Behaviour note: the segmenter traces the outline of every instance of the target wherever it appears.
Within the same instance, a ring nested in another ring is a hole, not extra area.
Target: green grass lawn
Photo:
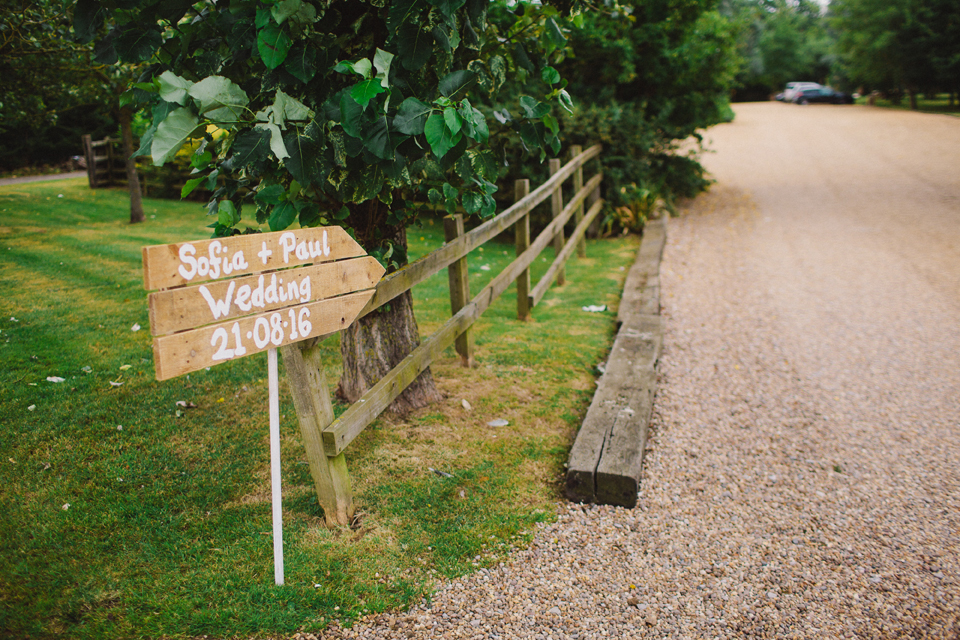
[[[948,94],[940,94],[935,97],[930,97],[921,95],[917,101],[918,111],[929,113],[940,113],[954,115],[960,115],[960,101],[955,100],[951,106]],[[910,102],[908,97],[905,96],[898,104],[888,99],[877,99],[874,105],[879,107],[906,110],[910,110]],[[868,105],[868,97],[863,97],[856,100],[857,104]]]
[[[0,360],[0,512],[0,629],[4,637],[118,638],[122,637],[263,636],[320,630],[333,619],[347,624],[367,613],[407,606],[442,580],[497,562],[510,548],[527,540],[535,522],[552,519],[566,455],[595,389],[595,365],[605,358],[614,334],[615,312],[584,313],[581,305],[615,304],[638,244],[635,236],[588,243],[588,258],[568,264],[568,284],[549,293],[527,324],[515,320],[515,291],[508,291],[474,327],[479,367],[462,370],[452,350],[432,370],[446,400],[404,419],[386,416],[367,429],[346,452],[360,515],[355,528],[326,529],[316,500],[289,392],[281,385],[286,585],[273,585],[270,509],[266,355],[261,354],[161,383],[154,381],[151,339],[141,272],[141,246],[208,237],[208,220],[197,203],[146,200],[147,222],[131,227],[123,190],[90,191],[83,179],[0,187]],[[431,333],[450,315],[445,271],[415,289],[415,305],[422,336]],[[513,258],[513,244],[490,243],[470,256],[471,288],[476,293]],[[422,255],[442,244],[442,223],[430,220],[409,232],[412,255]],[[333,337],[324,343],[324,359],[332,381],[339,375],[339,346]],[[508,427],[488,427],[497,417],[510,421]],[[446,470],[451,478],[437,476],[427,468]],[[550,249],[536,268],[544,272]]]

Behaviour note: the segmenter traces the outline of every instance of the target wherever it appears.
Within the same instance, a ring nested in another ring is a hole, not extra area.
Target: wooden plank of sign
[[[151,293],[148,298],[151,331],[156,337],[217,322],[282,308],[298,303],[302,304],[375,287],[386,270],[375,258],[368,256],[274,272]]]
[[[328,262],[367,255],[365,251],[341,227],[316,227],[261,234],[253,234],[214,239],[143,247],[144,285],[146,290],[163,289],[231,277],[315,263]]]
[[[154,339],[154,357],[157,380],[164,380],[234,359],[310,338],[337,332],[349,326],[373,294],[374,289],[256,315]]]

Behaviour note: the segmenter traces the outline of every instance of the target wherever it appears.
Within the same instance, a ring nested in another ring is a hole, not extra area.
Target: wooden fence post
[[[82,136],[89,188],[93,189],[97,187],[96,168],[95,152],[92,146],[92,137],[89,133]]]
[[[562,185],[558,185],[556,189],[551,196],[551,212],[554,219],[560,216],[563,209]],[[564,232],[562,226],[555,235],[553,243],[555,256],[559,256],[565,245]],[[551,177],[560,170],[561,164],[559,158],[553,158],[549,160],[549,170]],[[565,284],[565,268],[561,266],[557,273],[557,285],[561,286]]]
[[[466,256],[448,265],[448,273],[451,307],[451,314],[455,315],[470,301],[469,286],[469,276]],[[460,357],[463,368],[477,366],[473,356],[473,340],[470,331],[466,331],[455,339],[455,348]],[[454,240],[465,233],[463,215],[457,214],[443,219],[446,243]]]
[[[325,375],[321,364],[318,342],[314,341],[289,344],[280,348],[301,430],[302,437],[319,502],[323,509],[327,526],[350,525],[355,511],[350,480],[344,453],[329,458],[325,453],[322,441],[322,430],[335,420]]]
[[[581,165],[575,172],[572,177],[573,185],[573,193],[577,195],[583,187],[583,170]],[[582,236],[578,244],[577,253],[578,257],[586,258],[586,245],[585,236]],[[577,207],[574,216],[576,226],[582,221],[584,216],[584,207],[582,203]],[[582,148],[579,144],[571,147],[571,161],[582,153]]]
[[[517,292],[517,316],[519,320],[526,321],[530,319],[530,274],[529,269],[524,269],[516,280]],[[518,257],[530,247],[530,219],[528,211],[515,224],[516,253]],[[514,198],[516,203],[529,194],[530,188],[529,179],[516,180]]]

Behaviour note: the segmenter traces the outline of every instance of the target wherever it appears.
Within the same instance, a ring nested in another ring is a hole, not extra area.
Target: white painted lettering
[[[251,311],[251,305],[249,300],[252,291],[250,285],[242,285],[237,291],[234,303],[243,311]]]
[[[287,291],[286,298],[292,301],[297,299],[299,293],[296,281],[288,283],[287,287]]]
[[[262,244],[262,248],[260,252],[258,252],[258,256],[261,260],[263,265],[266,265],[270,256],[271,256],[273,252],[267,248],[265,240]]]
[[[296,250],[296,255],[298,259],[303,260],[308,260],[310,256],[309,253],[306,242],[302,242],[297,245]]]
[[[274,273],[271,278],[271,282],[264,291],[264,299],[267,304],[277,304],[279,300],[277,289],[277,277]]]
[[[242,251],[238,251],[232,256],[232,260],[231,262],[233,271],[237,271],[246,270],[249,266],[244,256]]]
[[[319,240],[314,241],[312,240],[308,242],[309,250],[309,254],[310,258],[315,258],[324,256],[323,249],[323,243]]]
[[[197,274],[201,276],[207,276],[210,271],[210,266],[208,258],[204,256],[200,256],[197,260]]]
[[[197,274],[197,261],[193,256],[196,252],[195,247],[191,244],[185,244],[180,247],[179,253],[179,257],[181,264],[178,269],[180,276],[189,281]],[[187,266],[190,268],[185,268]]]
[[[235,285],[235,282],[230,281],[226,296],[223,300],[216,300],[209,291],[206,286],[200,286],[199,291],[209,306],[215,320],[221,317],[229,314],[231,302]]]
[[[210,266],[210,276],[213,280],[220,276],[220,266],[221,258],[217,255],[222,247],[222,244],[217,240],[213,240],[208,247],[208,251]]]
[[[253,306],[261,308],[265,307],[264,288],[264,276],[260,275],[258,282],[258,286],[253,290],[251,300]]]
[[[295,251],[296,241],[295,235],[291,232],[286,232],[280,236],[279,243],[283,250],[283,261],[285,264],[289,262],[289,255]]]
[[[311,278],[308,276],[301,281],[299,286],[300,300],[301,303],[305,303],[311,300]]]
[[[283,286],[283,281],[284,280],[280,279],[279,284],[279,288],[278,292],[279,298],[281,302],[286,302],[288,298],[285,290]]]
[[[330,247],[328,243],[328,237],[327,232],[328,231],[324,230],[322,235],[322,239],[324,250],[324,256],[328,257],[331,251]]]

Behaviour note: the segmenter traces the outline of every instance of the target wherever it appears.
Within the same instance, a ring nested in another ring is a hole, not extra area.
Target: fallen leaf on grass
[[[488,271],[492,269],[491,268],[489,265],[483,265],[479,268],[484,271]]]
[[[182,400],[176,402],[176,406],[184,408],[196,408],[197,406],[195,403]]]
[[[130,369],[132,365],[126,364],[119,367],[120,370],[123,371]]]
[[[66,511],[67,510],[71,507],[70,503],[66,503],[62,506],[62,510]]]
[[[81,372],[82,371],[87,374],[92,373],[92,367],[88,365],[81,368]]]
[[[502,419],[497,419],[490,421],[486,424],[491,427],[504,427],[509,425],[509,421]]]
[[[109,384],[113,387],[118,387],[123,385],[125,383],[116,381],[110,381]]]
[[[141,328],[142,327],[138,324],[136,323],[131,327],[131,331],[136,332],[140,330]]]
[[[582,308],[583,311],[596,313],[606,311],[607,308],[606,305],[590,305],[584,306]]]
[[[462,399],[461,403],[464,409],[468,411],[472,411],[472,407],[471,405],[466,399]]]
[[[50,376],[46,378],[46,380],[53,383],[61,383],[65,381],[65,379],[61,377],[55,376]]]
[[[447,478],[451,478],[454,476],[451,474],[443,471],[428,467],[428,470],[434,473],[439,476]]]
[[[36,409],[36,405],[31,405],[27,407],[28,411],[33,411]]]

